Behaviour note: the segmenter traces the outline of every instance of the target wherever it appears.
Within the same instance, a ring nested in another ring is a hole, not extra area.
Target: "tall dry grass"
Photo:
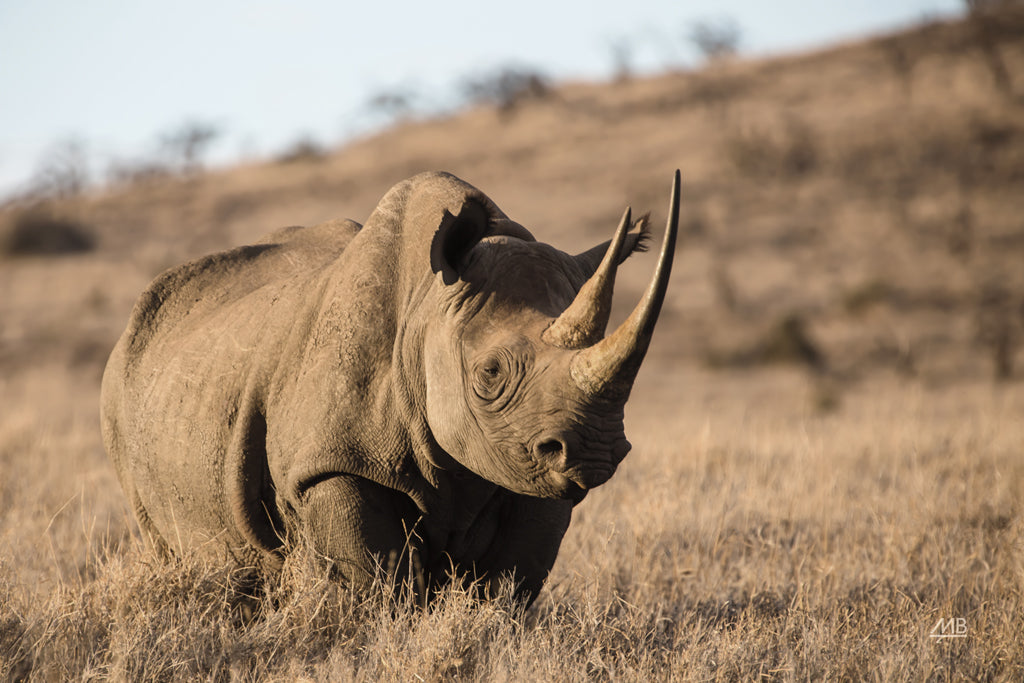
[[[994,389],[987,383],[938,392],[880,380],[847,397],[841,416],[813,413],[798,376],[782,373],[726,376],[679,372],[673,379],[694,386],[689,400],[669,411],[651,382],[648,401],[631,406],[630,429],[637,447],[617,476],[580,505],[546,590],[526,613],[505,598],[481,605],[456,588],[423,611],[383,590],[360,596],[329,580],[308,552],[296,552],[283,574],[255,597],[237,572],[188,560],[162,564],[138,547],[89,427],[72,417],[40,431],[30,415],[4,417],[1,424],[0,677],[17,680],[292,680],[305,677],[321,680],[755,680],[1019,680],[1024,673],[1024,537],[1019,511],[1024,484],[1024,392],[1015,385]],[[968,630],[966,638],[931,638],[938,619],[963,618]],[[700,387],[702,382],[715,382],[715,398]]]

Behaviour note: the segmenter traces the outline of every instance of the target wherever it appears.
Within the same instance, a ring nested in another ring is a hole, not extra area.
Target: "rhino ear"
[[[649,213],[645,213],[633,222],[626,237],[617,263],[620,264],[634,253],[647,251],[647,243],[650,238]],[[611,239],[575,256],[575,260],[588,278],[594,274],[608,249]]]
[[[461,275],[463,259],[487,233],[490,218],[485,208],[475,201],[467,201],[455,216],[446,209],[432,240],[430,254],[432,271],[442,273],[443,282],[447,285],[453,284]]]

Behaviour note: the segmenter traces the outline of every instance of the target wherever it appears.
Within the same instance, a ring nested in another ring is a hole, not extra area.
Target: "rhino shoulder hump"
[[[294,247],[313,246],[339,252],[344,250],[348,243],[361,229],[361,225],[354,221],[346,219],[333,219],[311,226],[288,226],[275,231],[261,238],[256,244],[287,244]]]

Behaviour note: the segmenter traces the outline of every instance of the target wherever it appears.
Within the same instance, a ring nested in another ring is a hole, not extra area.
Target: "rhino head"
[[[469,471],[511,491],[537,497],[582,500],[588,490],[607,481],[631,448],[623,428],[624,406],[651,339],[668,284],[678,228],[679,172],[675,174],[668,221],[656,271],[640,303],[617,329],[606,337],[616,268],[632,251],[642,249],[646,218],[633,222],[628,208],[610,242],[574,256],[534,240],[526,230],[507,220],[488,200],[464,202],[456,216],[446,211],[433,240],[430,253],[438,306],[423,339],[427,424],[439,447]]]

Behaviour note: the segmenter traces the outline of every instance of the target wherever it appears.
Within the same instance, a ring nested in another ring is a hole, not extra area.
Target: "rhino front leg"
[[[369,588],[379,567],[385,568],[389,576],[401,580],[410,575],[410,557],[414,572],[417,568],[418,541],[414,530],[419,514],[414,505],[401,494],[365,479],[350,475],[339,475],[315,484],[304,493],[299,513],[302,525],[317,552],[330,561],[333,570],[356,587]]]
[[[497,592],[503,577],[513,576],[516,586],[516,596],[528,606],[536,599],[555,561],[563,537],[568,527],[572,513],[571,501],[534,498],[512,494],[506,502],[502,517],[505,522],[497,527],[489,552],[481,559],[480,566],[485,570],[488,580],[482,587],[486,595],[492,595]]]

